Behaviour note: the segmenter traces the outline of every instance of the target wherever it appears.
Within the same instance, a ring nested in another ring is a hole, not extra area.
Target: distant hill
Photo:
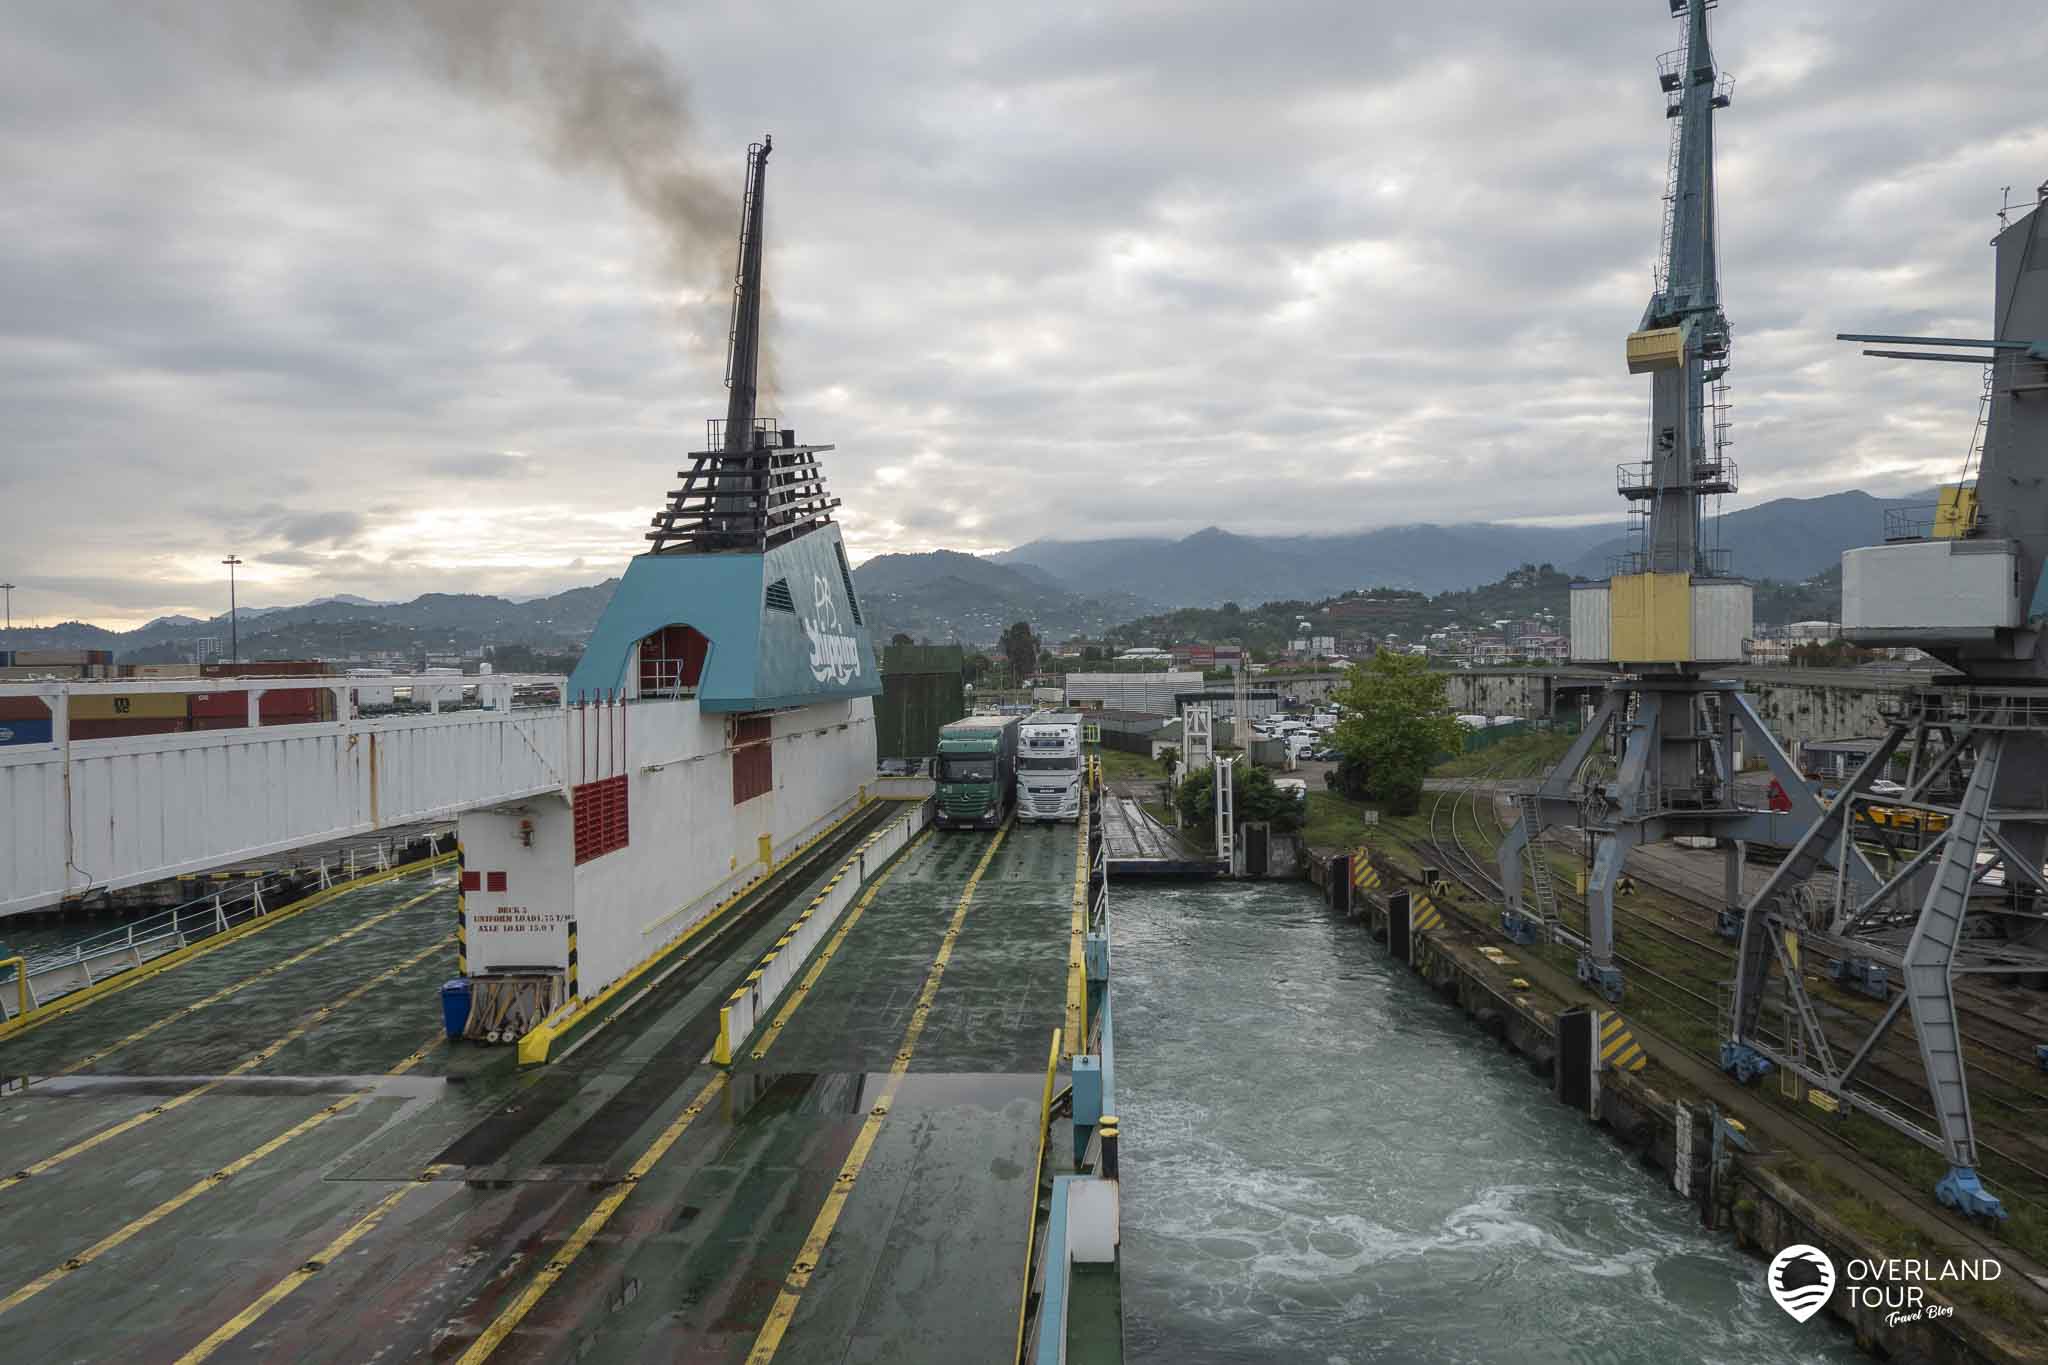
[[[1113,538],[1070,542],[1039,540],[985,558],[946,550],[871,557],[854,574],[878,643],[895,635],[991,645],[1011,621],[1028,620],[1045,639],[1104,634],[1113,626],[1177,608],[1320,600],[1365,587],[1394,587],[1428,593],[1461,592],[1498,581],[1526,562],[1586,576],[1604,575],[1607,557],[1627,547],[1618,523],[1568,528],[1472,524],[1395,526],[1342,535],[1243,536],[1213,526],[1181,538]],[[555,655],[580,649],[612,595],[616,579],[520,601],[487,594],[426,593],[406,602],[375,602],[346,593],[295,606],[241,610],[238,627],[246,658],[351,657],[373,652],[441,653],[512,644]],[[1773,500],[1706,523],[1706,539],[1732,550],[1736,572],[1793,585],[1835,568],[1844,549],[1880,540],[1885,508],[1932,501],[1932,492],[1894,500],[1851,491],[1814,498]],[[128,662],[168,662],[191,657],[193,640],[229,634],[226,614],[207,620],[167,615],[126,633],[79,621],[0,632],[0,648],[101,648]]]
[[[239,610],[236,626],[244,658],[349,657],[373,652],[446,653],[493,645],[523,644],[544,652],[577,649],[589,635],[618,581],[611,581],[517,603],[491,595],[428,593],[404,603],[373,603],[361,598],[333,597],[301,605]],[[65,622],[54,627],[0,631],[0,649],[93,648],[113,650],[119,662],[175,662],[191,659],[195,640],[229,635],[229,617],[224,613],[207,621],[181,615],[160,617],[132,631],[116,632],[83,622]]]
[[[1030,565],[1008,565],[952,550],[879,556],[867,560],[855,569],[857,587],[879,643],[900,632],[918,639],[992,645],[1009,623],[1028,620],[1042,638],[1056,639],[1083,633],[1100,634],[1120,622],[1158,610],[1154,603],[1126,592],[1104,593],[1064,588],[1046,570]]]
[[[1798,582],[1839,566],[1842,550],[1882,541],[1885,509],[1934,502],[1934,490],[1883,500],[1858,489],[1819,497],[1778,499],[1716,519],[1708,517],[1702,528],[1704,542],[1731,550],[1734,571],[1746,577]],[[1617,537],[1603,541],[1572,562],[1572,571],[1589,576],[1603,576],[1607,558],[1628,548],[1624,538]]]
[[[1608,557],[1628,548],[1620,519],[1613,523],[1576,527],[1526,527],[1500,524],[1402,525],[1337,536],[1242,536],[1211,527],[1180,539],[1111,539],[1071,542],[1035,541],[989,557],[1005,567],[1037,570],[1072,590],[1112,588],[1174,607],[1320,599],[1356,588],[1382,586],[1435,593],[1470,589],[1499,579],[1521,564],[1550,564],[1583,576],[1604,576]],[[1852,491],[1807,499],[1777,499],[1706,522],[1706,541],[1732,550],[1735,571],[1749,577],[1799,582],[1838,564],[1842,550],[1881,540],[1885,508],[1933,501],[1931,492],[1890,500]]]
[[[1110,587],[1171,606],[1214,606],[1231,600],[1247,606],[1268,601],[1321,599],[1361,586],[1392,586],[1434,593],[1496,580],[1524,563],[1566,563],[1619,527],[1552,528],[1483,525],[1406,525],[1342,535],[1285,537],[1238,535],[1212,526],[1179,540],[1110,540],[1090,542],[1033,542],[991,558],[1010,567],[1036,567],[1070,588]]]

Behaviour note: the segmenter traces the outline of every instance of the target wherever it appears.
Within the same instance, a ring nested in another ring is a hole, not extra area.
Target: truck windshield
[[[1053,757],[1038,757],[1020,756],[1017,761],[1017,766],[1020,770],[1073,772],[1079,769],[1079,756]]]
[[[941,762],[941,781],[949,783],[984,783],[993,781],[995,776],[995,763],[993,759],[982,757],[944,757]]]

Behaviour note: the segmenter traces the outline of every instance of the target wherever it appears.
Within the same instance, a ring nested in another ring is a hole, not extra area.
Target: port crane
[[[1577,976],[1611,1002],[1622,1000],[1626,985],[1614,948],[1614,900],[1630,848],[1677,837],[1713,838],[1725,857],[1724,919],[1732,922],[1742,902],[1742,866],[1749,841],[1785,842],[1821,814],[1819,804],[1736,681],[1707,677],[1713,666],[1739,663],[1753,621],[1752,584],[1734,575],[1726,553],[1704,542],[1702,508],[1706,499],[1737,491],[1739,474],[1730,452],[1727,385],[1732,329],[1721,303],[1714,159],[1715,115],[1731,103],[1732,82],[1715,63],[1707,21],[1716,0],[1666,0],[1682,40],[1656,63],[1666,116],[1673,124],[1660,247],[1649,301],[1625,348],[1628,370],[1651,377],[1650,421],[1642,455],[1617,467],[1616,488],[1632,509],[1631,547],[1611,562],[1607,579],[1572,585],[1571,658],[1616,669],[1591,719],[1558,765],[1528,794],[1498,851],[1503,930],[1519,942],[1560,941],[1578,947]],[[1553,826],[1576,827],[1593,849],[1585,887],[1587,922],[1583,938],[1561,921],[1541,837]],[[1733,782],[1740,751],[1761,759],[1790,799],[1790,812],[1742,806]],[[1600,773],[1596,758],[1611,736],[1621,757],[1612,775]],[[1847,873],[1858,887],[1876,884],[1869,868],[1852,855]]]
[[[1957,974],[2048,971],[2048,641],[2033,609],[2048,547],[2048,307],[2048,184],[2040,186],[2036,204],[2016,222],[2003,210],[1995,247],[1994,327],[1985,339],[1842,333],[1839,339],[1869,344],[1866,355],[1915,362],[1969,363],[1986,367],[1978,420],[1959,480],[1941,487],[1933,507],[1888,512],[1884,541],[1843,555],[1843,634],[1852,644],[1919,647],[1956,672],[1940,686],[1907,693],[1890,717],[1887,732],[1745,908],[1723,1065],[1746,1080],[1776,1066],[1946,1156],[1950,1167],[1935,1187],[1939,1201],[1974,1217],[2003,1217],[2002,1202],[1982,1186],[1954,982]],[[1837,956],[1846,976],[1876,984],[1888,1007],[1846,1059],[1838,1060],[1791,957],[1800,938]],[[1862,1066],[1902,1013],[1910,1013],[1932,1111],[1932,1129],[1856,1084]],[[1829,850],[1853,849],[1868,826],[1883,843],[1884,879],[1872,888],[1818,875]],[[1771,967],[1777,965],[1794,1007],[1798,1034],[1774,1046],[1757,1028]],[[1866,819],[1873,804],[1913,814],[1908,840]],[[1872,784],[1895,775],[1904,790],[1877,797]]]

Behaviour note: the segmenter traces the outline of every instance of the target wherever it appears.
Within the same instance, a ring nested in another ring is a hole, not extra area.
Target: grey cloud
[[[447,478],[465,480],[500,480],[529,478],[542,473],[542,465],[526,456],[500,452],[460,452],[427,456],[419,464],[426,472]]]
[[[604,2],[579,34],[544,0],[349,0],[340,7],[175,0],[142,13],[106,1],[25,9],[0,40],[0,172],[12,186],[0,316],[0,542],[51,572],[59,614],[155,614],[112,583],[161,581],[164,602],[211,589],[181,581],[230,539],[331,591],[543,590],[611,572],[723,400],[723,299],[745,142],[773,128],[768,258],[783,420],[821,442],[855,550],[995,547],[1034,535],[1338,529],[1430,518],[1621,516],[1611,469],[1640,450],[1648,390],[1619,361],[1648,291],[1667,144],[1652,60],[1676,38],[1658,3],[1567,0],[1524,11],[1307,0],[1163,8],[663,7]],[[1975,373],[1863,360],[1832,333],[1984,326],[1995,188],[2048,175],[2048,139],[2022,119],[2048,55],[2048,16],[2000,3],[1981,24],[1899,0],[1868,6],[1850,26],[1823,0],[1718,8],[1717,50],[1739,85],[1720,129],[1725,295],[1737,332],[1734,420],[1747,501],[1876,481],[1919,486],[1960,457],[1975,413]],[[103,518],[99,490],[174,509],[146,558]],[[587,109],[568,53],[596,51],[614,78]],[[520,479],[498,451],[534,452]]]

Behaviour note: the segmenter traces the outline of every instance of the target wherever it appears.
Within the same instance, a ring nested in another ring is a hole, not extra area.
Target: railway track
[[[1436,791],[1430,807],[1428,847],[1441,871],[1480,899],[1500,904],[1505,898],[1490,855],[1505,831],[1498,818],[1486,773]],[[2000,1163],[2048,1188],[2048,1173],[2033,1164],[2048,1155],[2039,1135],[2047,1105],[2012,1100],[1985,1087],[1978,1093],[1979,1104],[1999,1113],[1978,1113],[1978,1126],[2027,1148],[2031,1161],[1980,1138],[1979,1147]],[[1855,1084],[1858,1091],[1934,1131],[1939,1127],[1931,1111],[1899,1091],[1926,1092],[1918,1077],[1918,1048],[1891,1035],[1884,1039]],[[1718,1033],[1722,1027],[1722,1004],[1618,948],[1614,956],[1630,974],[1637,990]],[[1617,929],[1624,923],[1657,931],[1706,961],[1702,965],[1725,976],[1733,972],[1734,950],[1666,924],[1654,913],[1616,905]],[[1873,1020],[1821,998],[1814,1001],[1825,1022],[1867,1028]],[[1978,1068],[2005,1085],[2035,1090],[2034,1083],[1979,1063]],[[1764,1027],[1765,1038],[1782,1047],[1791,1029],[1780,1004],[1777,1028]],[[1581,931],[1587,922],[1584,898],[1560,891],[1560,904],[1576,903]],[[1703,908],[1716,908],[1695,894],[1674,893],[1658,879],[1642,879]],[[1972,1038],[1973,1045],[2018,1061],[2013,1051]],[[1799,1111],[1787,1111],[1816,1131],[1828,1131]],[[1911,1062],[1911,1074],[1903,1074],[1882,1062]],[[2015,1191],[2016,1200],[2046,1210],[2048,1206]],[[1490,839],[1482,825],[1482,803],[1495,833]],[[1687,1049],[1715,1065],[1719,1059],[1699,1049]]]

